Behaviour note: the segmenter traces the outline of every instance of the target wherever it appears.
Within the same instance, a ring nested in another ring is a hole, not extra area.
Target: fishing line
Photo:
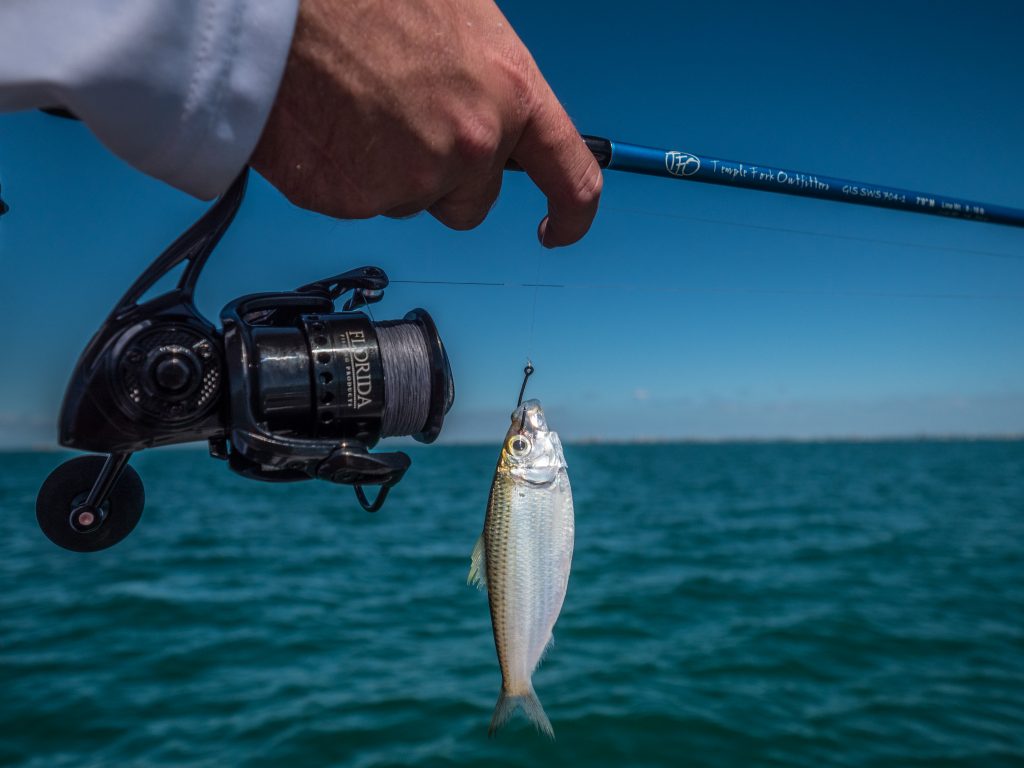
[[[381,433],[382,437],[417,434],[423,430],[429,415],[432,387],[430,375],[431,369],[430,354],[427,341],[419,325],[405,320],[377,322],[376,329],[385,381],[386,395],[383,407]]]
[[[429,417],[432,394],[431,369],[429,343],[418,323],[401,320],[376,322],[371,306],[367,304],[363,307],[375,327],[381,356],[381,364],[384,376],[386,395],[381,416],[381,437],[415,435],[423,430]]]
[[[1024,294],[970,293],[886,292],[826,291],[724,287],[705,289],[662,285],[654,286],[621,284],[557,284],[540,282],[540,261],[538,257],[535,281],[531,283],[518,282],[430,280],[413,279],[391,280],[392,283],[463,286],[534,288],[529,345],[532,350],[536,313],[537,295],[540,288],[574,288],[598,290],[625,290],[688,294],[741,294],[835,296],[878,298],[958,300],[1023,300]],[[752,223],[692,216],[674,213],[608,206],[602,210],[649,217],[663,218],[764,231],[807,236],[893,247],[904,247],[916,249],[1020,261],[1024,260],[1022,255],[949,246],[882,239]]]
[[[542,250],[539,246],[536,260],[534,286],[531,315],[530,329],[529,333],[527,349],[527,367],[532,373],[532,366],[529,361],[529,356],[533,350],[533,343],[536,317],[542,254]],[[525,390],[525,378],[523,387]],[[520,401],[522,396],[522,391],[520,394]]]
[[[674,219],[694,222],[791,234],[795,234],[880,245],[911,248],[1015,260],[1019,261],[1024,260],[1024,255],[929,244],[886,240],[854,235],[850,235],[742,222],[690,216],[683,214],[608,206],[602,206],[602,210],[650,217]]]
[[[610,291],[624,290],[651,293],[672,293],[688,295],[769,295],[822,297],[834,296],[871,298],[963,300],[1024,300],[1024,294],[947,292],[943,293],[828,290],[812,289],[768,289],[737,287],[699,288],[685,288],[680,286],[662,285],[657,286],[619,283],[594,284],[578,283],[552,284],[528,283],[425,280],[410,280],[392,279],[393,284],[412,284],[445,285],[465,287],[485,287],[571,289]]]
[[[407,279],[405,280],[390,280],[390,283],[397,283],[433,285],[483,286],[484,287],[527,287],[550,288],[563,288],[567,286],[563,284],[531,283],[516,283],[485,281],[465,281],[431,280]]]

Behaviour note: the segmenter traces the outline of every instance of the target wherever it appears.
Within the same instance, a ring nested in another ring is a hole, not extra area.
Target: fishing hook
[[[527,384],[528,379],[534,372],[534,368],[529,358],[524,369],[524,376],[518,398],[517,408],[522,405],[523,398]]]

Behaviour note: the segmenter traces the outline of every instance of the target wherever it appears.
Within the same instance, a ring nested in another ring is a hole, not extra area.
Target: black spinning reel
[[[198,313],[192,295],[203,266],[234,217],[244,195],[247,175],[245,171],[212,208],[150,265],[125,294],[84,350],[68,386],[61,411],[59,441],[63,446],[107,455],[78,457],[59,466],[45,481],[37,497],[37,521],[50,541],[73,551],[96,551],[116,544],[135,528],[144,506],[144,490],[137,472],[127,464],[133,451],[205,439],[212,454],[246,477],[269,481],[325,480],[354,486],[360,506],[373,513],[411,465],[407,454],[369,452],[382,436],[409,435],[426,444],[436,440],[455,395],[448,359],[434,323],[426,310],[414,309],[400,321],[374,322],[358,308],[380,301],[389,278],[378,267],[364,267],[309,284],[291,292],[246,295],[231,302],[221,311],[221,331]],[[176,288],[141,303],[142,297],[163,276],[183,262],[188,262]],[[335,312],[335,300],[351,290],[342,312]],[[373,501],[368,500],[363,486],[380,486]]]

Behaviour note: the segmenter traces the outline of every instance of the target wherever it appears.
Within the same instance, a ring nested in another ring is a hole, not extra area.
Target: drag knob
[[[187,362],[182,358],[171,355],[159,361],[156,366],[154,378],[159,387],[171,392],[176,392],[186,388],[192,377],[192,372]]]
[[[155,348],[149,354],[146,368],[148,373],[149,387],[154,395],[175,402],[185,399],[194,393],[200,384],[202,366],[192,349],[176,344],[170,344]]]
[[[168,323],[151,326],[130,339],[116,359],[113,372],[118,406],[127,417],[176,427],[195,422],[207,415],[221,400],[221,350],[213,338],[191,327],[182,327]]]

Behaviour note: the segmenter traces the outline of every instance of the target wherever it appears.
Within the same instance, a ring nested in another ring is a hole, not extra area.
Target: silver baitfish
[[[527,400],[513,412],[492,483],[483,532],[473,550],[468,582],[487,589],[496,649],[503,682],[488,733],[492,736],[520,706],[537,728],[554,738],[552,727],[533,688],[531,676],[552,639],[552,630],[562,607],[567,588],[574,543],[574,509],[566,465],[558,434],[549,430],[539,401]]]

